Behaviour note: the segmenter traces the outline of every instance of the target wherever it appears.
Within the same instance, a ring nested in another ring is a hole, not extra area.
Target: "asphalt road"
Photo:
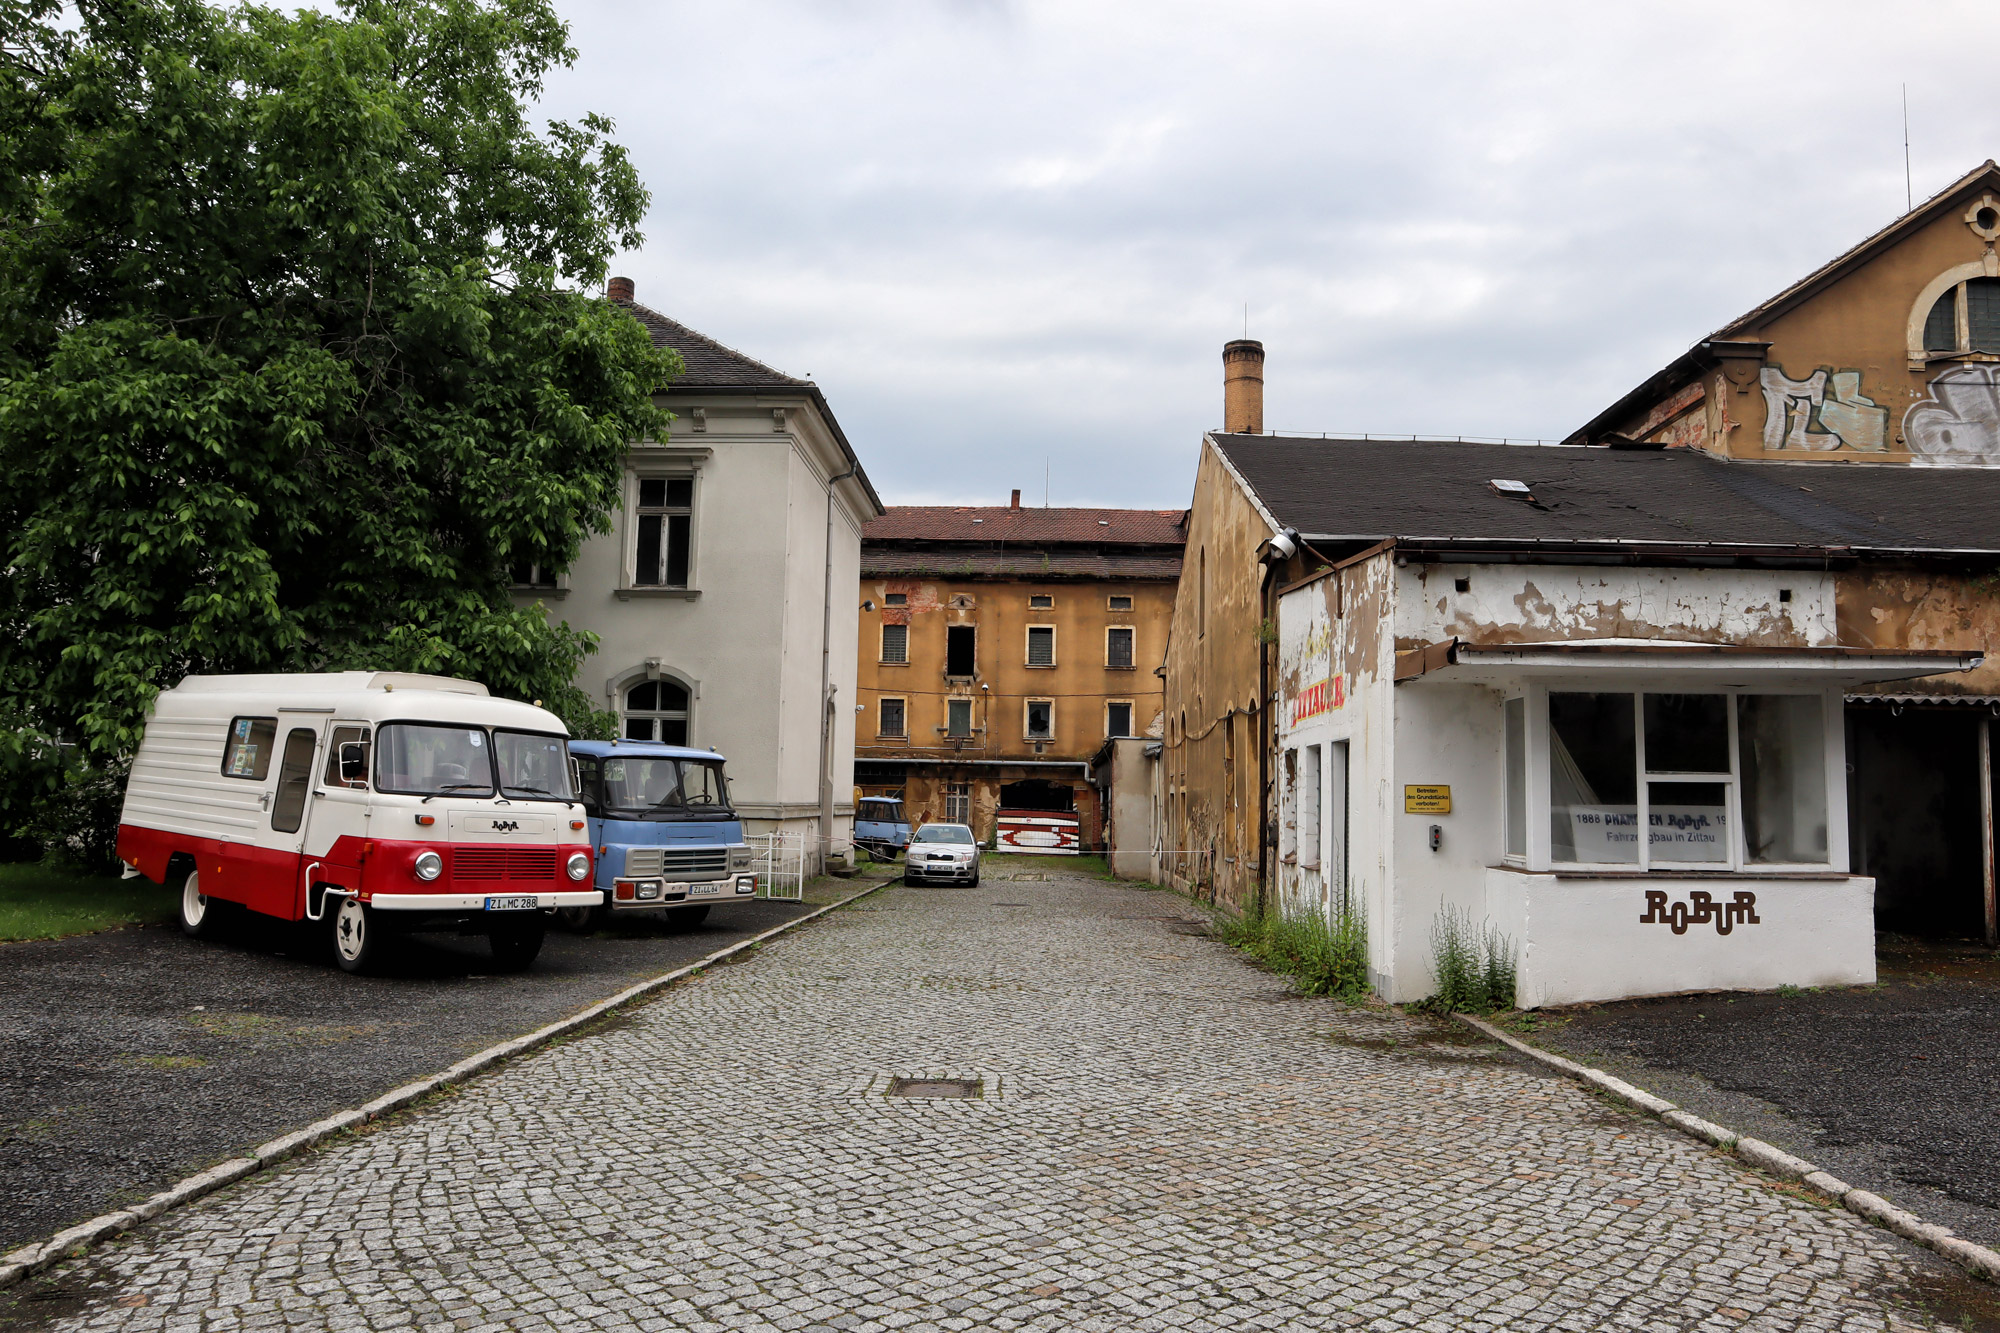
[[[553,932],[533,968],[519,975],[496,972],[482,938],[409,937],[381,976],[340,973],[316,932],[261,918],[244,919],[219,942],[190,941],[174,926],[136,928],[0,947],[0,1252],[149,1195],[208,1165],[569,1014],[621,989],[813,910],[811,904],[754,900],[717,905],[703,926],[677,933],[654,917],[626,921],[590,938]]]
[[[1560,1014],[1531,1036],[1538,1044],[1610,1071],[1742,1133],[1761,1137],[1984,1245],[2000,1246],[2000,1104],[1995,1095],[2000,1066],[2000,958],[1975,945],[1927,944],[1888,936],[1880,946],[1878,986],[1781,994],[1698,995],[1600,1005]]]

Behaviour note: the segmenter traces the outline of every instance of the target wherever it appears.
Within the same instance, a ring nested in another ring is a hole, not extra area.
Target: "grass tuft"
[[[1310,910],[1269,913],[1253,910],[1241,915],[1215,914],[1212,932],[1225,943],[1253,957],[1272,970],[1290,976],[1301,993],[1317,996],[1331,996],[1354,1002],[1368,993],[1366,922],[1358,908],[1338,907],[1330,916]]]
[[[1485,1014],[1514,1007],[1518,965],[1512,940],[1491,926],[1476,926],[1469,913],[1447,905],[1434,920],[1431,931],[1431,947],[1436,993],[1418,1007],[1434,1013],[1463,1012]]]

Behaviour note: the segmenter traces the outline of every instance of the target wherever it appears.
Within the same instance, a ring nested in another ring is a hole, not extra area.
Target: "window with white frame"
[[[1133,608],[1133,598],[1128,595],[1109,595],[1107,602],[1107,609],[1112,612],[1130,612]]]
[[[1524,855],[1528,823],[1546,808],[1549,862],[1637,869],[1733,869],[1742,866],[1826,865],[1830,859],[1825,700],[1817,694],[1555,691],[1546,694],[1546,788],[1538,791],[1528,782],[1526,701],[1509,701],[1505,709],[1508,855]]]
[[[962,738],[973,735],[972,702],[969,698],[952,698],[947,700],[946,732],[948,736]]]
[[[884,737],[904,737],[906,733],[906,702],[903,698],[885,697],[878,701],[878,735]]]
[[[1133,704],[1129,701],[1109,701],[1106,708],[1106,734],[1108,738],[1120,738],[1133,736],[1132,723]]]
[[[690,587],[694,477],[643,477],[639,479],[634,552],[634,585],[679,588]]]
[[[1026,664],[1031,667],[1052,667],[1054,663],[1055,626],[1030,626],[1027,631],[1027,655]]]
[[[946,783],[945,800],[945,823],[969,824],[971,798],[970,783]]]
[[[881,627],[880,662],[886,664],[905,664],[908,660],[908,626],[904,624],[886,624]]]
[[[689,744],[689,690],[676,682],[663,680],[639,682],[625,691],[622,732],[624,738],[682,745]]]
[[[1134,630],[1130,627],[1109,627],[1106,632],[1106,667],[1113,669],[1131,669],[1134,664]]]
[[[1031,740],[1053,740],[1053,700],[1027,700],[1025,704],[1025,737]]]

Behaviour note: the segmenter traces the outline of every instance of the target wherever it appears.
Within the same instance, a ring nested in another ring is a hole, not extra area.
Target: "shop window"
[[[970,678],[976,674],[976,627],[968,625],[947,626],[946,657],[946,674],[950,676]]]
[[[972,713],[972,703],[971,699],[956,698],[947,700],[947,735],[954,737],[969,737],[973,734]]]
[[[1128,627],[1112,627],[1107,630],[1106,649],[1106,667],[1113,669],[1130,669],[1133,665],[1133,652],[1134,630]]]
[[[1028,628],[1027,649],[1027,665],[1031,667],[1052,667],[1054,663],[1055,628],[1051,626],[1034,626]]]
[[[904,737],[906,733],[905,699],[899,698],[881,698],[878,703],[878,735],[885,737]]]
[[[1026,738],[1032,740],[1053,740],[1053,702],[1046,700],[1028,700],[1025,706],[1025,722]]]
[[[636,531],[634,585],[688,588],[691,564],[691,541],[693,477],[640,479]]]
[[[689,743],[689,691],[682,685],[666,680],[640,682],[626,691],[622,734],[625,739],[655,741],[667,744],[684,745]]]
[[[1526,856],[1527,805],[1526,698],[1506,699],[1503,711],[1504,721],[1506,825],[1504,850],[1507,856],[1517,858]]]
[[[970,783],[947,783],[945,794],[945,822],[970,825]]]
[[[1552,860],[1563,862],[1638,864],[1639,859],[1634,698],[1631,694],[1553,693],[1549,695],[1549,784]]]
[[[881,644],[880,661],[885,664],[905,664],[908,660],[908,626],[884,624],[881,628]]]
[[[1107,736],[1112,738],[1132,737],[1132,712],[1133,706],[1130,702],[1121,701],[1107,703]]]
[[[1826,863],[1829,853],[1823,700],[1814,695],[1751,695],[1738,698],[1738,753],[1745,859],[1752,864]]]

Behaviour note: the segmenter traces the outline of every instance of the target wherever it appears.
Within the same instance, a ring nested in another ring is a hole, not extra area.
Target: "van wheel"
[[[530,967],[544,944],[546,929],[540,922],[530,925],[520,925],[496,928],[489,934],[489,942],[496,965],[503,971],[514,972],[523,971]]]
[[[364,973],[374,969],[383,954],[383,941],[372,911],[356,898],[343,895],[339,907],[332,917],[331,933],[335,960],[341,969],[350,973]]]
[[[666,914],[669,925],[678,930],[688,930],[699,926],[707,918],[711,906],[703,905],[670,909]]]
[[[603,928],[608,914],[602,904],[556,908],[556,920],[561,927],[573,933],[587,933]]]
[[[214,938],[223,907],[220,902],[207,898],[200,890],[197,870],[190,869],[185,877],[181,894],[179,917],[182,930],[189,937],[200,939]]]

